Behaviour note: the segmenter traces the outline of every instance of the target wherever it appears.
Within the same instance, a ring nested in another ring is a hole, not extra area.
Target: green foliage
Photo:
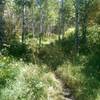
[[[94,67],[96,66],[91,67],[91,65],[83,66],[82,63],[83,63],[82,61],[80,65],[73,65],[72,63],[68,62],[64,64],[60,67],[59,68],[57,71],[57,72],[61,78],[62,79],[63,79],[66,84],[71,88],[72,88],[74,95],[77,100],[100,100],[95,96],[100,95],[100,93],[97,91],[100,90],[100,76],[99,72],[97,68]]]
[[[61,46],[59,47],[62,48],[63,53],[66,55],[67,55],[67,58],[70,54],[71,56],[73,52],[75,39],[73,34],[72,34],[66,38],[64,38],[60,41],[56,41],[57,45]]]
[[[10,44],[9,53],[10,54],[17,57],[21,57],[26,53],[26,49],[27,49],[26,45],[16,41],[15,41]]]
[[[99,12],[96,16],[95,22],[99,25],[100,25],[100,14]]]
[[[89,28],[88,37],[87,35],[89,44],[91,47],[95,44],[95,46],[99,44],[100,44],[99,40],[100,42],[100,27],[97,25],[91,27]]]
[[[9,64],[12,59],[8,57],[2,56],[1,55],[0,62],[0,89],[6,87],[7,84],[8,86],[7,82],[11,80],[15,80],[14,79],[18,71],[17,68],[11,67],[10,66],[12,65]],[[10,68],[9,69],[9,67],[10,67]],[[1,92],[1,91],[0,90],[0,92]]]
[[[23,6],[23,3],[25,7],[26,6],[30,7],[32,2],[29,0],[23,0],[25,1],[21,0],[17,0],[13,1],[16,2],[14,3],[18,5],[16,6]]]
[[[73,91],[72,91],[75,96],[76,100],[99,100],[99,96],[96,95],[100,95],[99,90],[100,92],[100,71],[99,73],[100,67],[100,46],[99,27],[98,30],[96,26],[91,28],[90,27],[88,34],[88,49],[89,49],[86,54],[85,52],[83,51],[81,41],[80,44],[80,54],[77,58],[77,63],[73,63],[74,51],[74,36],[73,34],[69,34],[63,39],[59,41],[57,40],[56,36],[52,37],[53,39],[46,37],[42,40],[43,44],[41,48],[38,48],[37,44],[39,40],[35,39],[31,40],[30,39],[26,41],[26,45],[19,42],[12,42],[10,47],[8,47],[9,55],[11,56],[12,54],[12,58],[10,57],[6,57],[2,56],[0,60],[0,87],[1,91],[0,94],[1,100],[5,100],[5,96],[7,98],[20,100],[24,99],[25,100],[32,100],[33,98],[36,100],[47,100],[48,97],[52,98],[55,100],[62,100],[60,99],[55,99],[56,95],[55,92],[60,92],[59,88],[61,87],[56,80],[54,76],[49,70],[51,69],[57,73],[64,81]],[[32,62],[32,60],[37,59],[37,65],[34,65],[30,63],[25,63],[21,60],[19,61],[14,59],[16,58],[20,59],[21,57],[23,60],[23,57],[28,57],[32,59],[25,60]],[[34,55],[33,59],[31,56],[33,56]],[[32,50],[31,51],[31,52],[28,51]]]
[[[32,50],[27,45],[20,42],[15,41],[11,42],[10,47],[8,48],[8,54],[11,55],[14,57],[19,59],[22,58],[24,61],[31,61],[31,58],[33,58],[33,56],[32,56]],[[33,60],[33,59],[32,60]]]
[[[49,66],[50,66],[51,69],[56,70],[58,65],[61,65],[63,62],[65,58],[64,59],[64,55],[61,50],[61,49],[58,48],[55,44],[51,43],[50,45],[46,45],[45,47],[41,48],[37,54],[38,57],[41,61]],[[55,48],[55,46],[56,46],[56,47]],[[58,60],[58,58],[59,58],[59,59]]]
[[[76,60],[74,61],[78,63],[73,63],[71,62],[73,61],[68,59],[65,64],[63,64],[60,68],[59,66],[57,72],[61,78],[65,81],[65,83],[73,89],[73,92],[76,98],[76,100],[99,100],[99,96],[97,99],[97,95],[100,95],[100,93],[98,92],[100,89],[100,59],[100,42],[99,27],[97,26],[95,26],[90,28],[87,36],[88,38],[87,48],[85,48],[85,50],[82,48],[83,46],[81,42],[80,43],[80,53]],[[72,41],[74,40],[69,39]],[[71,43],[70,41],[69,45]],[[64,48],[66,47],[64,46],[63,46]],[[70,51],[70,50],[71,49],[67,50]],[[72,47],[71,48],[72,50]]]
[[[62,91],[62,87],[59,81],[55,78],[55,74],[50,71],[56,72],[61,78],[69,87],[73,89],[73,93],[77,100],[100,100],[100,25],[100,0],[59,0],[0,0],[0,100],[46,100],[50,99],[51,100],[60,100],[59,95]],[[73,34],[75,30],[73,30],[67,34],[63,34],[67,29],[75,24],[75,18],[76,20],[76,29],[79,39],[79,47],[76,51],[75,42],[75,38],[74,34]],[[62,35],[67,35],[61,40],[57,40],[57,35],[61,36]],[[25,39],[24,43],[19,42],[25,35]],[[37,46],[40,39],[40,47]],[[78,20],[78,14],[79,16],[79,23]],[[45,37],[43,36],[45,32]],[[75,52],[78,51],[78,54]],[[88,25],[90,26],[88,29]],[[76,14],[76,19],[75,17]],[[23,34],[18,34],[21,33]]]
[[[61,88],[59,88],[60,86],[59,82],[57,81],[53,73],[48,71],[47,67],[44,65],[40,66],[34,65],[30,63],[29,64],[25,64],[23,61],[19,61],[15,60],[15,58],[8,57],[2,56],[2,59],[0,59],[0,64],[2,67],[0,66],[0,99],[3,100],[9,99],[11,100],[13,99],[20,100],[24,99],[22,100],[47,100],[49,98],[53,98],[55,100],[61,100],[59,99],[55,99],[56,95],[57,95],[56,93],[60,91]],[[55,92],[55,96],[52,97],[52,96]],[[49,89],[52,88],[52,90]]]

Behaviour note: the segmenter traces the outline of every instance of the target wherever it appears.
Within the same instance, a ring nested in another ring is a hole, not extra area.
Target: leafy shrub
[[[9,58],[4,57],[0,57],[3,59],[0,59],[0,88],[4,88],[7,84],[7,81],[12,80],[14,80],[15,76],[16,76],[18,71],[16,67],[10,67],[13,65],[10,64],[9,66],[10,60],[9,62]]]
[[[60,41],[58,41],[58,45],[60,45],[63,51],[63,54],[64,52],[67,56],[71,54],[72,54],[74,46],[74,35],[71,35],[66,38],[64,38]]]
[[[59,85],[53,73],[49,72],[48,71],[46,66],[44,65],[40,67],[38,66],[40,65],[34,65],[31,63],[29,63],[27,64],[22,61],[19,61],[15,59],[14,58],[10,60],[10,57],[9,60],[11,61],[7,61],[7,58],[6,58],[2,56],[3,60],[1,58],[0,61],[0,65],[2,62],[2,67],[0,69],[0,100],[31,100],[47,100],[49,96],[49,98],[53,98],[55,100],[60,100],[53,97],[57,97],[55,94],[60,91]],[[52,90],[49,89],[51,88]],[[52,96],[53,94],[54,96]]]
[[[51,67],[49,68],[56,70],[57,67],[63,63],[64,59],[64,55],[61,50],[51,44],[51,45],[46,46],[43,48],[41,48],[37,54],[38,57],[41,61],[49,66]]]
[[[10,54],[16,57],[22,57],[25,53],[26,55],[27,47],[26,45],[16,41],[14,41],[10,44],[9,53]]]
[[[9,55],[11,55],[16,58],[19,59],[21,58],[25,61],[29,62],[34,61],[32,53],[32,49],[30,48],[29,47],[29,46],[20,42],[14,41],[10,44],[10,48],[9,46],[8,51]]]

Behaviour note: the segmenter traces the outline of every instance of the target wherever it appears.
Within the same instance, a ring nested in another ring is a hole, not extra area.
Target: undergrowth
[[[20,61],[16,60],[12,57],[13,58],[2,56],[0,58],[0,100],[47,100],[51,99],[56,100],[60,100],[60,96],[55,96],[63,89],[59,88],[61,84],[60,83],[55,77],[55,75],[47,69],[46,65],[33,65],[32,63],[24,64],[26,63],[21,60]]]
[[[97,28],[93,27],[89,29],[87,36],[88,39],[87,43],[87,47],[83,50],[82,46],[84,45],[80,43],[79,54],[79,56],[75,57],[75,47],[74,43],[75,41],[74,36],[72,32],[74,30],[69,30],[71,31],[70,35],[69,32],[64,39],[59,41],[56,35],[49,37],[51,38],[45,36],[43,40],[42,41],[42,45],[39,49],[38,44],[38,39],[30,39],[26,41],[26,44],[23,44],[17,41],[12,42],[9,47],[5,48],[6,49],[1,50],[0,59],[0,100],[62,100],[60,95],[58,95],[62,90],[60,82],[55,78],[54,71],[65,83],[65,84],[73,90],[73,96],[74,94],[76,100],[100,100],[100,33],[100,29],[96,30]]]

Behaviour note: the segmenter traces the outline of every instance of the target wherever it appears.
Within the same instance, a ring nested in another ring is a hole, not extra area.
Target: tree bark
[[[6,40],[5,38],[6,38],[4,29],[5,27],[4,28],[5,24],[3,16],[4,14],[4,9],[5,1],[4,0],[0,0],[0,48]]]
[[[61,30],[62,38],[64,38],[64,0],[62,0],[61,3]]]
[[[34,39],[35,31],[35,24],[34,20],[35,22],[34,17],[34,4],[33,0],[32,1],[32,9],[31,7],[32,11],[32,31],[33,37]]]
[[[24,43],[25,35],[25,30],[24,32],[25,28],[25,22],[24,18],[25,14],[25,4],[24,6],[25,3],[24,2],[26,1],[22,0],[22,43]]]
[[[79,12],[79,7],[80,3],[79,5],[79,0],[76,0],[75,3],[76,4],[75,7],[75,12],[76,20],[75,33],[75,52],[78,53],[79,53],[79,31],[80,25]]]

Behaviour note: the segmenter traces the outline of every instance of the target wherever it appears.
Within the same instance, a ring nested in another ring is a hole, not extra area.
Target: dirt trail
[[[65,80],[63,80],[58,76],[60,75],[55,74],[55,75],[58,81],[59,79],[60,83],[61,81],[62,87],[63,92],[61,94],[63,98],[61,99],[64,100],[75,100],[75,98],[72,92],[72,89],[67,86],[64,81]]]

